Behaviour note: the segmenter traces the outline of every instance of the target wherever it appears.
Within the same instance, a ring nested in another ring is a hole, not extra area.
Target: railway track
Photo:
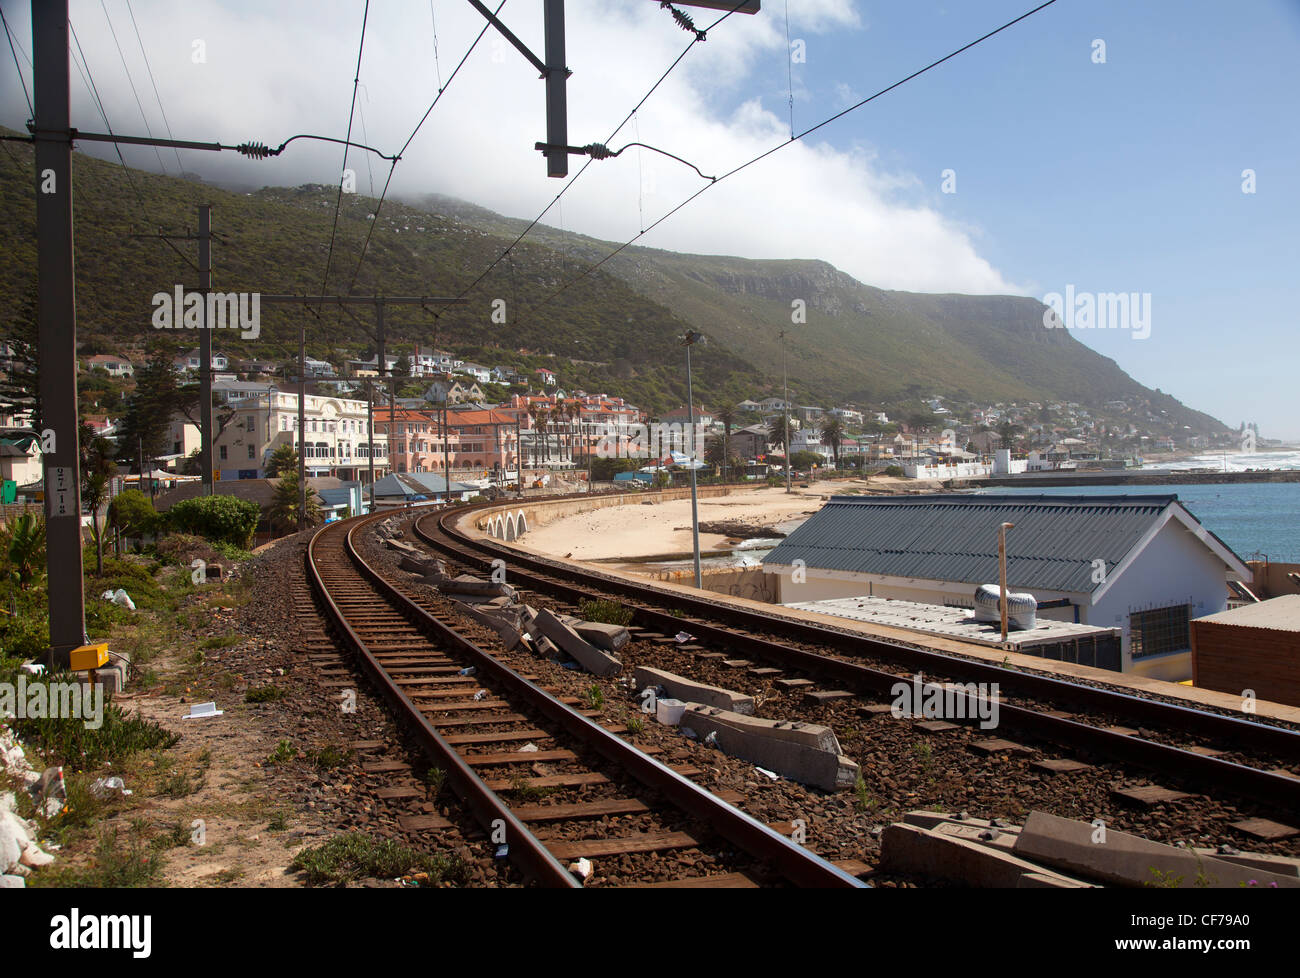
[[[467,534],[456,525],[473,513],[464,508],[422,516],[414,522],[415,535],[429,546],[470,569],[484,571],[496,560],[505,560],[510,582],[567,603],[613,598],[632,609],[635,624],[672,634],[684,628],[700,643],[753,657],[783,669],[795,670],[869,699],[889,698],[896,682],[922,672],[931,681],[998,683],[1002,694],[999,705],[1001,726],[1079,752],[1105,757],[1220,794],[1227,792],[1276,812],[1293,813],[1300,809],[1300,780],[1285,769],[1300,759],[1300,734],[1295,730],[1117,691],[1019,671],[863,635],[613,577],[531,555]],[[975,703],[969,703],[968,717],[976,714]]]
[[[313,537],[306,552],[306,576],[333,625],[383,699],[412,732],[418,744],[496,846],[497,856],[509,859],[528,880],[544,886],[570,887],[580,885],[567,864],[586,857],[605,867],[602,879],[613,885],[862,887],[858,880],[691,781],[692,768],[670,767],[621,738],[619,725],[596,723],[597,710],[580,711],[577,699],[558,696],[501,663],[457,630],[458,619],[429,605],[416,590],[389,581],[362,556],[356,541],[365,528],[388,513],[329,524]]]

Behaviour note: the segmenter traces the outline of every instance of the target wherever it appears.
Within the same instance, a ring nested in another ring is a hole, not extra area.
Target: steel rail
[[[346,548],[356,567],[413,625],[452,647],[476,667],[480,676],[489,677],[513,696],[623,770],[641,784],[660,793],[679,808],[709,825],[714,831],[749,854],[773,866],[788,882],[805,887],[865,888],[859,880],[729,804],[571,708],[432,615],[390,583],[355,550],[354,534],[369,522],[391,514],[359,518],[346,535]],[[416,717],[490,798],[491,804],[509,811],[442,738],[405,695],[385,674],[377,661],[370,659],[372,669],[378,671],[381,687],[391,687],[390,702],[400,703],[399,709]],[[528,838],[535,839],[511,814],[507,820]]]
[[[870,637],[853,636],[822,626],[621,580],[546,560],[467,535],[456,524],[473,513],[462,509],[441,514],[436,524],[447,539],[462,545],[459,552],[484,567],[489,559],[465,552],[463,546],[532,570],[511,574],[533,588],[579,601],[593,597],[592,588],[659,605],[670,604],[741,627],[783,633],[799,639],[885,659],[924,672],[986,683],[997,682],[1002,689],[1016,689],[1036,698],[1079,703],[1087,708],[1132,716],[1197,733],[1251,742],[1253,747],[1292,758],[1300,756],[1300,735],[1290,730],[1042,676],[1036,676]],[[1241,793],[1269,804],[1300,808],[1300,779],[1244,765],[1023,707],[1000,703],[1000,712],[1017,727],[1059,743],[1082,746],[1114,758]],[[913,678],[801,649],[695,618],[682,618],[639,603],[635,612],[654,627],[691,628],[696,637],[726,644],[862,690],[888,695],[896,683]],[[424,528],[420,519],[415,526],[416,535],[433,546],[447,546]],[[587,583],[585,588],[554,579],[556,575]],[[492,508],[501,504],[486,504],[471,509]]]

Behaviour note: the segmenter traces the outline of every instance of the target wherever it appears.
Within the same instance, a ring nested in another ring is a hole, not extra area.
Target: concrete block
[[[1292,857],[1253,853],[1224,854],[1213,848],[1196,848],[1194,851],[1203,856],[1208,856],[1238,865],[1264,870],[1283,875],[1294,876],[1300,878],[1300,860]]]
[[[517,593],[513,587],[507,583],[480,579],[467,575],[461,575],[454,578],[440,581],[436,585],[437,589],[445,595],[459,597],[463,600],[467,597],[471,598],[504,596],[513,599],[517,598]]]
[[[126,677],[129,666],[124,663],[117,663],[112,665],[95,670],[96,686],[102,686],[105,693],[114,693],[124,691],[126,684]],[[90,688],[89,674],[81,674],[80,679],[83,687]]]
[[[626,627],[607,623],[580,621],[571,626],[579,636],[593,645],[609,652],[617,652],[631,640],[631,635]]]
[[[691,703],[699,703],[746,715],[754,715],[755,702],[752,696],[688,679],[666,671],[639,665],[634,672],[635,689],[639,691],[649,686],[662,686],[672,697]]]
[[[1300,878],[1242,866],[1190,850],[1167,845],[1107,828],[1104,842],[1093,842],[1095,830],[1091,824],[1034,811],[1025,823],[1015,846],[1016,855],[1083,876],[1124,886],[1164,885],[1162,880],[1186,889],[1203,885],[1212,888],[1234,888],[1253,879],[1259,887],[1268,887],[1276,881],[1278,887],[1300,888]]]
[[[494,609],[492,613],[479,609],[465,603],[453,599],[451,603],[458,612],[494,630],[499,636],[507,651],[513,650],[521,641],[521,633],[518,614],[511,616],[506,609]]]
[[[987,888],[1018,888],[1024,877],[1042,877],[1063,888],[1076,888],[1087,884],[1051,873],[1043,867],[1016,856],[967,839],[937,834],[915,825],[896,823],[886,827],[881,838],[881,858],[878,868],[885,872],[913,874],[930,878],[960,882],[972,887]]]
[[[622,664],[618,659],[595,647],[583,639],[548,610],[542,609],[535,614],[530,627],[536,629],[574,659],[586,670],[600,676],[616,675],[622,670]]]
[[[725,753],[743,759],[793,780],[831,790],[851,788],[857,779],[858,765],[840,753],[840,747],[833,731],[821,725],[772,720],[749,716],[697,703],[690,703],[681,720],[681,726],[693,729],[702,740],[712,733],[716,734],[716,745]]]

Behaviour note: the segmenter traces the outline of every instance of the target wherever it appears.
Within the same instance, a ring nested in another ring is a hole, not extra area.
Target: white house
[[[492,373],[490,369],[477,363],[465,362],[455,368],[456,371],[468,375],[480,383],[489,382],[492,377]]]
[[[173,362],[177,373],[186,373],[200,371],[202,362],[199,348],[195,348],[175,358]],[[211,356],[210,365],[211,371],[227,371],[230,365],[228,357],[224,354],[214,351]]]
[[[102,369],[112,377],[129,377],[133,375],[133,367],[130,361],[124,358],[113,355],[97,355],[88,358],[86,362],[88,369]]]
[[[762,560],[782,604],[866,595],[939,605],[972,607],[975,587],[998,582],[998,528],[1004,521],[1015,524],[1006,534],[1009,590],[1031,593],[1038,601],[1038,616],[1122,631],[1122,644],[1116,665],[1123,671],[1178,682],[1191,677],[1190,620],[1227,609],[1229,582],[1250,583],[1253,572],[1240,558],[1181,505],[1176,496],[1144,494],[1093,496],[992,494],[873,497],[836,496]]]

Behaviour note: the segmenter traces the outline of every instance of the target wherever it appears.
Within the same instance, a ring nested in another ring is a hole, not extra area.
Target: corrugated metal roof
[[[1142,495],[1086,496],[983,494],[874,497],[835,496],[762,560],[764,564],[789,564],[800,558],[809,568],[930,580],[988,583],[998,580],[997,532],[1002,521],[1016,524],[1008,533],[1008,586],[1072,592],[1092,592],[1094,560],[1103,559],[1109,574],[1171,505],[1177,503],[1177,495]]]
[[[1300,594],[1289,594],[1246,605],[1200,618],[1195,621],[1291,632],[1300,632]]]

